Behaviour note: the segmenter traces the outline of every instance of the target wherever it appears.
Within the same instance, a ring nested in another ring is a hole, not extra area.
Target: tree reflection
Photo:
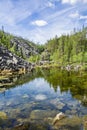
[[[81,103],[85,106],[87,106],[87,75],[85,71],[84,73],[78,72],[70,72],[59,70],[57,69],[59,68],[53,68],[49,69],[37,69],[32,72],[28,74],[22,75],[18,75],[10,77],[8,79],[9,82],[14,83],[11,85],[7,87],[9,88],[14,87],[18,87],[16,86],[21,85],[28,82],[32,81],[36,78],[43,78],[49,83],[50,87],[54,87],[52,88],[54,89],[56,93],[57,92],[57,88],[60,87],[61,94],[63,92],[68,92],[69,90],[74,99],[75,98],[81,101]]]
[[[87,82],[86,78],[87,80],[87,76],[86,72],[82,73],[84,72],[80,73],[82,72],[70,72],[58,70],[56,67],[55,69],[53,68],[49,69],[44,69],[36,71],[39,72],[40,76],[44,78],[50,85],[50,87],[53,87],[56,93],[58,87],[60,86],[60,89],[61,93],[64,92],[70,91],[71,95],[75,98],[81,101],[81,103],[85,106],[87,106]],[[39,77],[38,73],[37,72],[37,77]]]

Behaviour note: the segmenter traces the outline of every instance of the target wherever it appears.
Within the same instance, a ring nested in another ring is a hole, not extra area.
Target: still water
[[[74,115],[76,115],[80,117],[86,115],[87,115],[87,73],[79,72],[70,72],[62,71],[52,68],[54,69],[39,69],[29,74],[17,76],[12,78],[10,77],[11,82],[15,81],[13,85],[8,87],[4,92],[0,92],[0,112],[2,116],[0,120],[0,128],[12,128],[24,122],[28,122],[33,121],[37,122],[42,121],[44,122],[47,118],[54,118],[57,113],[62,112],[66,114],[66,115],[70,117]],[[5,84],[4,87],[6,87]]]

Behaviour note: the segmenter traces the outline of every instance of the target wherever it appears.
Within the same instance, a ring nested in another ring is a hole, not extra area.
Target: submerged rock
[[[65,104],[61,102],[60,101],[56,107],[59,109],[62,109],[65,105]]]
[[[48,119],[50,117],[54,117],[56,113],[56,111],[50,110],[41,110],[37,109],[39,110],[33,110],[30,115],[30,119],[35,120],[45,120],[47,118]]]
[[[54,99],[53,101],[52,99],[50,103],[54,105],[54,106],[60,110],[64,108],[63,107],[66,105],[64,103],[59,100],[61,99]]]
[[[61,112],[57,114],[53,120],[53,124],[54,124],[58,121],[65,117],[65,114]]]
[[[83,117],[84,126],[84,130],[87,130],[87,115]]]
[[[7,114],[4,112],[0,111],[0,118],[3,119],[7,119]]]
[[[6,88],[0,88],[0,93],[1,93],[5,92]]]
[[[54,130],[49,128],[51,127],[47,124],[39,123],[38,124],[36,123],[24,123],[26,124],[21,124],[18,126],[16,126],[12,129],[8,129],[11,130]]]
[[[24,98],[29,98],[29,95],[27,94],[25,94],[21,97]]]
[[[12,103],[12,101],[8,101],[6,104],[6,106],[10,106]]]
[[[8,129],[11,130],[28,130],[30,126],[30,123],[25,123],[27,124],[20,124],[16,126],[14,128]]]
[[[55,130],[84,130],[84,127],[82,123],[82,118],[75,116],[71,117],[73,118],[68,118],[70,117],[63,118],[55,123],[53,126]]]

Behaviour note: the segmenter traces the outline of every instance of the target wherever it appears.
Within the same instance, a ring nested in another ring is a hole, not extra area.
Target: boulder
[[[6,88],[0,88],[0,93],[2,93],[6,91]]]
[[[61,112],[59,113],[55,116],[53,120],[53,124],[54,124],[58,121],[65,117],[65,114]]]
[[[84,128],[87,128],[83,126],[83,122],[81,117],[76,116],[72,116],[72,117],[69,118],[69,117],[64,118],[58,121],[54,124],[53,125],[54,130],[87,130]]]
[[[0,111],[0,118],[3,119],[7,119],[7,114],[4,112]]]

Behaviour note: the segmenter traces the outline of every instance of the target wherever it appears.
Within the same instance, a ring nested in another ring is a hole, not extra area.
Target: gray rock
[[[25,56],[27,58],[28,58],[32,55],[34,55],[38,54],[37,49],[34,49],[36,48],[32,45],[34,44],[28,43],[30,42],[20,37],[13,37],[13,38],[10,43],[12,45],[10,46],[15,46],[16,51],[18,51],[22,53],[24,57]]]
[[[64,103],[60,102],[59,103],[57,106],[58,109],[62,109],[65,105]]]
[[[54,117],[55,115],[56,113],[57,115],[57,112],[52,110],[33,110],[30,115],[30,119],[35,120],[43,120],[47,118],[48,119],[50,117]]]
[[[60,110],[61,109],[66,105],[64,103],[59,100],[61,99],[53,99],[55,100],[51,100],[51,104],[52,104],[57,108]]]
[[[20,72],[25,71],[31,71],[32,67],[33,68],[32,64],[27,62],[21,58],[20,58],[17,56],[13,54],[5,48],[2,46],[0,46],[0,69],[1,71],[5,70],[12,71],[22,71]]]

